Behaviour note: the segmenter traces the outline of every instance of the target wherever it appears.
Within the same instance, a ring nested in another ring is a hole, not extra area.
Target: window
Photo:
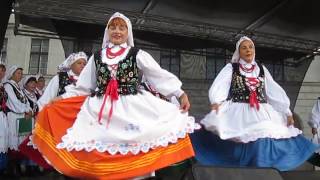
[[[6,63],[7,53],[7,44],[8,40],[6,37],[3,42],[3,45],[0,53],[0,57],[1,63],[5,64]]]
[[[31,45],[31,49],[29,65],[29,74],[35,74],[39,73],[43,74],[47,74],[48,55],[49,45],[49,40],[47,39],[32,39]]]

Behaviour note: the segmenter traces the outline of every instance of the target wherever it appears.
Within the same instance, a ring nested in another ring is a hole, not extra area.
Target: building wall
[[[8,39],[7,46],[7,56],[6,63],[7,67],[14,65],[18,65],[24,69],[24,74],[28,74],[29,65],[31,48],[31,42],[34,37],[17,35],[14,34],[14,15],[11,15],[10,17],[8,26],[5,37]],[[49,42],[48,60],[47,69],[47,73],[45,76],[47,80],[46,83],[54,75],[57,73],[57,67],[60,63],[64,61],[65,57],[65,53],[62,45],[61,40],[54,39],[50,39]]]

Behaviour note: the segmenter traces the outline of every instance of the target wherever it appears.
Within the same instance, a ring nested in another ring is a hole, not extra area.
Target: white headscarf
[[[14,65],[10,67],[8,67],[10,68],[6,70],[6,74],[3,81],[4,82],[8,81],[10,78],[11,80],[11,78],[17,69],[22,69],[22,68],[15,65]]]
[[[61,72],[66,72],[70,70],[72,64],[76,62],[78,60],[82,58],[86,60],[84,61],[87,61],[87,55],[83,52],[81,51],[77,53],[73,53],[69,55],[67,59],[58,66],[58,70]]]
[[[133,34],[132,29],[132,25],[130,20],[124,15],[118,12],[117,12],[113,14],[110,18],[105,29],[103,41],[102,46],[102,48],[106,48],[109,43],[110,38],[109,40],[108,29],[109,23],[115,18],[120,18],[124,20],[126,22],[128,31],[128,37],[127,44],[132,47],[134,47]]]
[[[25,87],[29,79],[33,77],[36,78],[36,76],[34,75],[28,75],[26,76],[21,80],[19,86],[20,84],[20,88],[21,86],[24,90],[25,88]]]
[[[248,37],[246,36],[244,36],[240,38],[236,44],[236,48],[232,57],[231,63],[235,63],[239,62],[240,58],[239,48],[241,43],[246,40],[252,42],[253,46],[254,45],[253,41]],[[253,62],[255,58],[255,54],[253,57]]]
[[[41,73],[37,73],[39,74],[35,75],[37,82],[40,78],[44,78],[44,77]]]

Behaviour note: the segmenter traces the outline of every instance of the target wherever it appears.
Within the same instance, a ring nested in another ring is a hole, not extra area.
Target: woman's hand
[[[294,121],[293,116],[287,116],[287,126],[289,126],[294,125]]]
[[[190,105],[187,94],[185,93],[184,93],[179,97],[180,103],[180,109],[183,111],[181,112],[186,112],[190,109]]]
[[[33,115],[32,111],[28,111],[30,112],[26,112],[24,117],[26,118],[24,119],[31,119],[32,117],[32,113]]]
[[[312,128],[311,131],[313,135],[316,135],[317,133],[317,128]]]
[[[211,104],[211,110],[215,110],[216,112],[217,115],[219,111],[219,108],[221,104],[214,103],[216,104]]]

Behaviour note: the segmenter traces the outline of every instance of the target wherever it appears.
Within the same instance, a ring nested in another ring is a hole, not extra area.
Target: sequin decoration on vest
[[[76,84],[76,80],[71,76],[69,76],[67,72],[60,72],[58,73],[59,79],[59,89],[57,95],[58,96],[65,93],[65,87],[71,84],[75,85]]]
[[[264,94],[265,93],[264,88],[264,71],[262,65],[259,63],[257,63],[260,69],[259,77],[255,78],[251,78],[245,77],[246,76],[240,74],[240,72],[239,67],[240,69],[239,63],[232,63],[233,70],[231,84],[227,100],[231,100],[235,102],[249,103],[251,107],[256,107],[258,111],[259,109],[259,103],[265,103],[267,102]]]
[[[96,75],[97,77],[97,89],[95,94],[98,98],[103,96],[104,100],[99,113],[99,123],[101,120],[103,111],[107,96],[110,96],[111,102],[111,106],[109,112],[107,125],[108,125],[112,115],[113,109],[113,101],[116,101],[118,98],[118,94],[122,95],[126,95],[137,94],[138,90],[138,70],[136,60],[136,56],[139,49],[131,48],[128,53],[126,57],[117,64],[109,65],[102,62],[102,58],[101,54],[102,50],[94,54],[94,59],[97,71]]]

